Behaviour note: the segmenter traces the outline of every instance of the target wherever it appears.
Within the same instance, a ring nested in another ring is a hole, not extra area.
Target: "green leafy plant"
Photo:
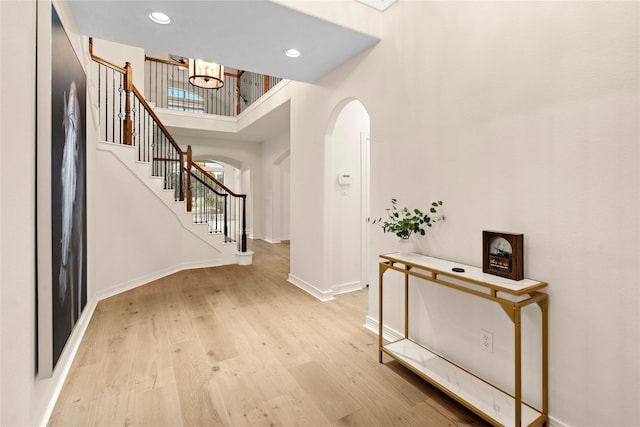
[[[430,208],[426,213],[418,209],[398,208],[397,203],[397,199],[391,198],[391,207],[386,209],[387,215],[386,219],[381,218],[369,221],[373,224],[377,224],[382,228],[385,233],[389,232],[393,233],[402,239],[408,239],[414,233],[422,235],[426,235],[426,228],[431,227],[436,222],[444,220],[444,216],[437,215],[439,207],[443,205],[443,201],[432,202]]]

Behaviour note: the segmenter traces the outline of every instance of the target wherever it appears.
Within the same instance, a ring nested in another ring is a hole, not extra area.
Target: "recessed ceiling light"
[[[149,14],[149,18],[156,23],[165,25],[170,23],[171,21],[170,17],[167,15],[161,12],[156,11]]]
[[[294,48],[291,48],[284,51],[284,52],[286,56],[292,58],[296,58],[300,56],[301,55],[300,51]]]

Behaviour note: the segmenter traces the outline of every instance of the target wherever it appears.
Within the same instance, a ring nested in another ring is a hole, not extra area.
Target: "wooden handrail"
[[[196,175],[191,175],[194,179],[202,184],[210,190],[219,196],[229,196],[229,194],[220,192],[207,183],[204,179],[201,178]]]
[[[243,73],[239,73],[240,75],[236,80],[236,115],[239,116],[241,112],[241,81],[240,77]]]
[[[116,65],[112,63],[93,54],[93,39],[89,37],[89,52],[91,59],[97,62],[117,70],[124,74],[126,74],[126,69],[122,67]]]
[[[130,72],[131,68],[131,64],[127,62],[124,68],[120,67],[93,54],[93,39],[89,37],[89,52],[92,59],[93,60],[107,66],[122,72],[126,76],[125,81],[125,91],[127,90],[127,86],[129,86],[131,91],[134,92],[141,103],[154,120],[160,129],[162,130],[178,153],[183,154],[182,150],[175,140],[162,123],[151,107],[146,101],[144,97],[132,82],[132,73]],[[130,112],[130,107],[125,106],[125,127],[126,125],[126,117]],[[128,105],[130,101],[128,96],[125,101]]]
[[[131,118],[131,96],[130,96],[133,86],[133,73],[132,68],[130,62],[125,62],[125,78],[124,82],[125,100],[125,106],[124,129],[124,141],[125,145],[133,145],[133,124]]]
[[[160,120],[151,107],[146,101],[135,85],[132,85],[132,89],[141,103],[154,120],[156,125],[160,128],[176,150],[180,153],[183,153],[180,147],[172,136]]]
[[[245,197],[245,195],[240,194],[237,194],[231,190],[201,167],[195,163],[191,165],[196,168],[199,171],[203,173],[206,177],[210,179],[226,191],[226,192],[235,197]]]

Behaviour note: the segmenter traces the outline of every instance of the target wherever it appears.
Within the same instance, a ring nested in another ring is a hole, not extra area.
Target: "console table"
[[[548,283],[527,279],[516,281],[484,273],[481,268],[416,254],[403,255],[393,253],[380,255],[383,260],[379,266],[379,359],[381,364],[385,353],[495,426],[533,426],[548,423],[548,295],[540,290],[546,287]],[[515,382],[512,395],[446,358],[409,338],[409,276],[425,280],[440,286],[444,286],[495,302],[501,306],[513,324],[515,350],[514,355]],[[522,400],[521,308],[534,303],[539,305],[541,312],[542,408],[536,408]],[[383,275],[390,269],[404,274],[404,338],[384,344],[383,335]],[[463,268],[465,272],[457,273],[452,271],[454,267]]]

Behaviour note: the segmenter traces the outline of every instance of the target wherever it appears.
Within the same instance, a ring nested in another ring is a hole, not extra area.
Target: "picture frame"
[[[483,272],[499,276],[518,281],[524,279],[523,250],[524,235],[506,232],[490,231],[483,231]]]
[[[86,306],[87,300],[87,225],[86,202],[86,75],[81,59],[76,52],[54,5],[49,1],[38,0],[36,4],[37,24],[37,47],[36,70],[37,81],[36,126],[36,161],[38,165],[36,173],[36,250],[37,254],[36,281],[37,318],[36,367],[38,379],[50,378]]]

